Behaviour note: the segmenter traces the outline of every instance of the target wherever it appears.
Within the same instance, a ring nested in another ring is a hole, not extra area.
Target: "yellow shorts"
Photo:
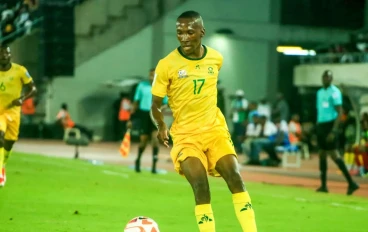
[[[18,140],[19,131],[20,121],[20,117],[12,117],[7,114],[3,114],[1,115],[0,116],[0,131],[6,132],[5,133],[5,135],[4,139],[7,140],[14,141]]]
[[[175,169],[179,174],[183,175],[179,164],[189,157],[194,157],[199,158],[202,163],[206,169],[209,175],[219,177],[219,173],[215,170],[216,164],[218,160],[227,155],[231,154],[237,157],[231,137],[229,132],[226,127],[215,127],[217,128],[198,134],[189,134],[177,136],[173,136],[173,141],[174,145],[171,151],[171,157],[175,167]]]

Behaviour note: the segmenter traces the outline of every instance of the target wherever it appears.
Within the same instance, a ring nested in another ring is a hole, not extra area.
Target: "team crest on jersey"
[[[180,78],[184,78],[188,77],[186,70],[179,70],[178,73],[178,77]]]
[[[213,75],[214,73],[213,69],[214,68],[210,67],[208,69],[208,74]]]

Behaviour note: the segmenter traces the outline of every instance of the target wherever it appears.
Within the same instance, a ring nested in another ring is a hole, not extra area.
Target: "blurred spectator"
[[[267,151],[273,147],[272,141],[270,139],[271,136],[276,134],[277,133],[277,129],[276,125],[272,122],[268,120],[266,116],[262,115],[259,119],[259,123],[255,126],[255,130],[253,132],[253,137],[254,137],[250,144],[250,146],[249,161],[245,164],[250,165],[260,165],[261,163],[259,157],[259,155],[262,150],[266,150]]]
[[[62,125],[64,129],[69,128],[75,128],[80,130],[81,134],[82,134],[86,135],[89,139],[91,142],[93,139],[93,131],[90,130],[83,126],[75,124],[70,115],[68,111],[68,107],[66,103],[63,103],[61,106],[60,110],[57,115],[56,117],[57,121],[58,124]]]
[[[259,128],[257,127],[260,122],[260,116],[257,114],[253,114],[253,117],[252,122],[248,123],[246,127],[246,137],[242,145],[243,151],[245,155],[249,156],[250,154],[250,145],[253,140],[259,136]]]
[[[269,103],[268,103],[266,99],[262,99],[259,104],[257,110],[260,115],[264,115],[268,118],[271,118],[271,107]]]
[[[298,114],[294,114],[291,119],[288,126],[289,132],[289,139],[292,144],[295,144],[300,142],[302,137],[302,128],[300,122],[300,118]]]
[[[33,97],[31,98],[29,98],[24,101],[21,107],[22,115],[22,123],[27,124],[32,124],[33,122],[34,117],[36,112],[36,102],[35,102]]]
[[[2,37],[8,36],[10,34],[15,31],[15,27],[13,18],[13,14],[7,14],[4,16],[3,14],[3,18],[1,22],[1,27]]]
[[[20,9],[19,15],[15,20],[14,22],[16,26],[16,29],[19,30],[23,27],[25,28],[25,34],[30,34],[32,25],[32,21],[30,19],[29,5],[28,4],[24,4]]]
[[[243,90],[237,90],[235,94],[236,98],[232,100],[231,107],[232,116],[233,128],[233,136],[235,139],[235,144],[234,144],[237,151],[238,152],[242,151],[241,150],[241,144],[244,139],[245,131],[245,127],[244,123],[246,119],[246,112],[248,105],[248,101],[245,99]]]
[[[23,34],[30,34],[32,26],[31,15],[31,10],[37,9],[38,5],[38,1],[32,0],[23,1],[19,0],[2,0],[0,4],[1,19],[0,32],[0,38],[3,38],[9,36],[14,33],[14,36],[11,36],[11,38],[8,38],[6,42],[9,43],[15,39],[19,36]],[[24,31],[20,30],[24,28]]]
[[[248,123],[252,123],[253,121],[253,116],[257,114],[259,114],[258,111],[258,106],[257,102],[252,101],[248,106],[248,114],[247,119]]]
[[[284,98],[284,96],[282,93],[278,93],[277,95],[277,99],[272,110],[272,117],[275,118],[277,117],[274,115],[280,115],[280,119],[287,122],[289,119],[289,108],[288,104]]]

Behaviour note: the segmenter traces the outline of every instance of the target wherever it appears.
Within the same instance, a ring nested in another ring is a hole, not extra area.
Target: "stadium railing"
[[[7,41],[11,41],[11,42],[21,37],[25,32],[27,30],[26,27],[21,27],[23,28],[20,28],[8,35],[3,37],[0,37],[0,43],[7,42]],[[39,26],[43,20],[43,17],[39,17],[32,21],[32,30],[33,30]]]
[[[352,53],[330,53],[320,54],[313,56],[301,56],[300,59],[300,63],[303,64],[336,64],[341,63],[339,64],[346,63],[368,63],[368,52],[356,52]]]

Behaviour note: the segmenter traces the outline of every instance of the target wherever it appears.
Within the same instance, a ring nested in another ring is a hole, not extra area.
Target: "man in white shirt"
[[[284,145],[289,143],[288,134],[288,130],[287,123],[278,117],[273,122],[268,120],[266,116],[260,116],[260,123],[257,125],[254,133],[258,134],[258,138],[252,140],[250,148],[250,160],[247,164],[254,165],[260,165],[261,163],[259,159],[259,154],[263,149],[269,155],[269,159],[266,159],[264,163],[271,166],[276,166],[280,163],[280,159],[277,156],[276,152],[275,147],[279,145]]]
[[[259,115],[260,114],[256,113],[253,115],[252,122],[247,123],[246,132],[246,138],[243,143],[242,146],[244,154],[249,156],[250,154],[250,145],[253,140],[258,137],[260,132],[260,128],[258,127],[257,127],[259,123]]]
[[[271,145],[272,143],[269,137],[276,134],[277,132],[277,128],[274,123],[268,120],[266,116],[262,115],[259,120],[259,124],[257,124],[253,132],[253,134],[258,138],[253,139],[250,144],[250,151],[249,156],[250,160],[246,163],[249,165],[260,165],[259,154],[261,151]]]
[[[271,107],[269,103],[268,103],[266,99],[262,99],[259,103],[258,105],[258,109],[257,110],[260,115],[264,115],[268,117],[266,118],[271,118]]]

